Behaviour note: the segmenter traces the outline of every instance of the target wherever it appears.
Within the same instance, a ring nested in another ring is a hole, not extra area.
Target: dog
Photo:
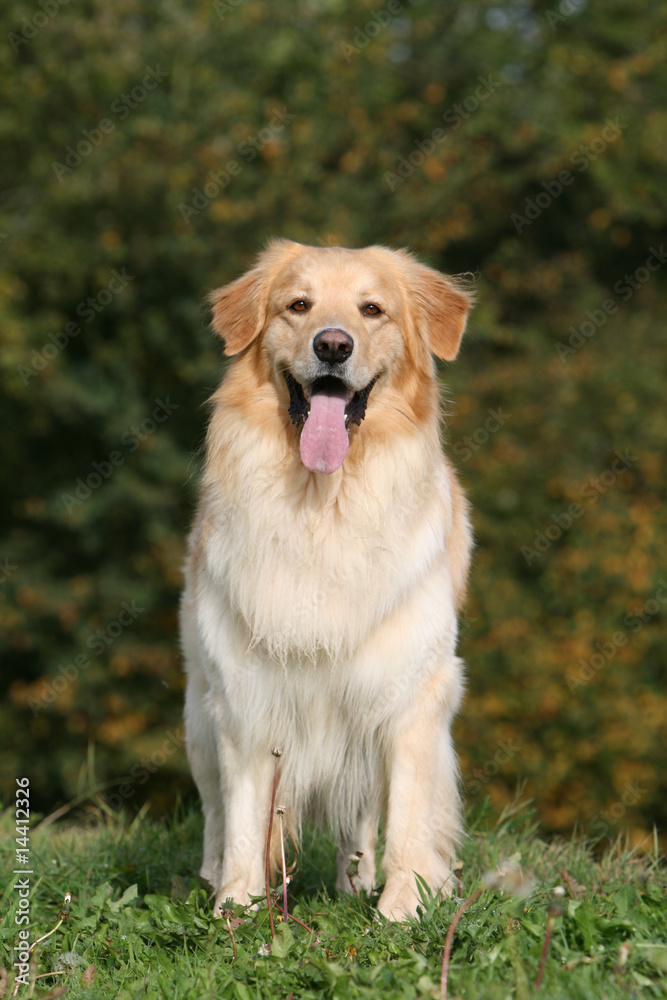
[[[388,919],[403,920],[417,914],[420,876],[435,894],[451,892],[452,864],[461,834],[458,770],[450,730],[462,696],[463,666],[456,654],[457,616],[466,586],[472,543],[467,500],[440,445],[440,393],[433,355],[450,362],[456,356],[472,302],[465,282],[430,269],[405,250],[320,248],[275,239],[246,274],[211,294],[212,326],[232,360],[213,398],[200,503],[190,538],[181,611],[182,642],[187,676],[185,707],[186,748],[205,818],[202,876],[214,887],[216,914],[229,899],[246,905],[265,892],[265,870],[279,849],[276,822],[266,858],[277,749],[277,798],[292,836],[297,837],[306,815],[335,831],[339,847],[337,890],[351,891],[350,856],[360,854],[355,883],[371,892],[375,885],[375,853],[379,814],[385,815],[384,886],[377,908]]]

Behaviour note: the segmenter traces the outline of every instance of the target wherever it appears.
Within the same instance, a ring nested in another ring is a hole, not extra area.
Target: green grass
[[[66,891],[72,893],[71,916],[39,948],[32,972],[38,974],[33,996],[59,996],[58,987],[68,986],[67,997],[184,1000],[211,998],[399,998],[438,997],[443,943],[461,899],[425,900],[421,920],[407,925],[391,925],[375,915],[376,897],[335,897],[335,853],[331,839],[309,830],[299,853],[290,904],[296,915],[316,931],[313,936],[295,924],[278,924],[271,954],[264,954],[271,939],[266,906],[250,913],[237,907],[231,923],[213,920],[211,902],[197,876],[201,844],[200,816],[181,809],[170,824],[99,814],[96,829],[60,824],[33,830],[31,840],[30,942],[55,927]],[[556,917],[540,997],[594,1000],[667,995],[667,902],[665,870],[658,859],[638,855],[618,843],[597,861],[583,842],[540,842],[526,809],[511,807],[494,826],[484,805],[468,818],[468,837],[463,847],[462,894],[469,897],[502,859],[518,856],[521,872],[536,879],[530,896],[522,898],[487,888],[462,917],[454,937],[449,976],[449,997],[500,1000],[533,997],[554,886],[565,886],[561,915]],[[0,931],[2,964],[10,968],[17,933],[12,814],[0,816],[0,860],[4,893]],[[630,947],[625,968],[617,969],[619,948],[625,941]],[[231,925],[238,958],[233,961]],[[6,995],[13,994],[11,970]],[[28,985],[17,995],[30,996]]]

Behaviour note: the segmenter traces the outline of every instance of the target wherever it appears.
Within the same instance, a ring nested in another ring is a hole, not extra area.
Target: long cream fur
[[[456,654],[456,611],[464,594],[471,544],[466,501],[440,446],[438,390],[431,353],[453,359],[464,328],[470,297],[453,281],[423,266],[403,251],[322,249],[276,240],[249,273],[213,295],[214,326],[234,358],[213,401],[201,500],[190,542],[182,609],[182,636],[188,676],[185,710],[188,754],[206,815],[202,874],[214,887],[218,911],[229,897],[241,903],[263,893],[265,852],[274,763],[271,747],[282,748],[278,797],[295,836],[306,814],[336,830],[340,846],[338,888],[349,891],[348,855],[361,850],[360,881],[369,890],[374,884],[377,823],[382,810],[386,816],[385,885],[378,909],[395,920],[417,912],[416,872],[436,891],[449,891],[451,864],[461,832],[456,762],[449,729],[462,695],[462,665]],[[332,325],[348,330],[356,342],[349,369],[362,385],[379,372],[363,423],[350,429],[350,448],[341,468],[329,475],[307,471],[299,455],[299,429],[290,424],[284,370],[302,377],[311,363],[313,332]],[[314,305],[303,320],[285,310],[306,289]],[[363,298],[384,301],[381,323],[359,314]]]

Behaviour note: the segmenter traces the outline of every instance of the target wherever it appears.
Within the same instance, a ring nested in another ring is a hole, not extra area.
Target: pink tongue
[[[348,450],[349,440],[345,424],[346,391],[342,385],[340,390],[326,390],[313,393],[310,403],[310,412],[302,431],[300,442],[300,452],[303,463],[311,471],[331,474],[341,466]]]

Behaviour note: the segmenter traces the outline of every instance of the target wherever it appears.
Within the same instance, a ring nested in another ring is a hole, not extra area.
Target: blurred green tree
[[[467,794],[488,791],[498,804],[525,774],[547,830],[612,833],[626,822],[638,839],[665,817],[665,778],[656,758],[665,738],[664,633],[667,567],[663,469],[667,427],[663,398],[664,176],[667,157],[664,7],[657,3],[514,0],[508,4],[315,0],[279,5],[250,0],[58,4],[7,0],[0,15],[7,43],[0,50],[3,83],[0,316],[2,335],[0,415],[6,429],[1,510],[2,783],[29,772],[37,802],[44,810],[73,797],[91,777],[86,747],[94,742],[97,777],[129,789],[123,800],[166,807],[176,788],[191,789],[179,738],[182,686],[176,625],[184,537],[191,514],[208,396],[220,378],[221,350],[208,331],[203,295],[241,272],[269,235],[316,244],[409,246],[435,267],[478,274],[479,302],[461,359],[447,373],[450,446],[474,505],[478,546],[462,642],[470,673],[469,695],[457,730]]]

